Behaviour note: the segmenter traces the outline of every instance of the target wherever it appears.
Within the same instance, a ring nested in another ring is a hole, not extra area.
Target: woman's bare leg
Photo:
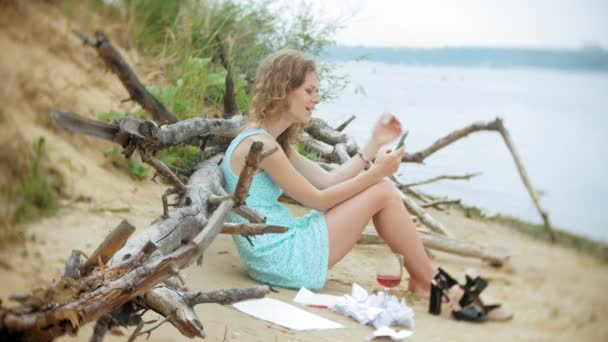
[[[332,208],[325,213],[329,236],[329,267],[331,267],[345,256],[353,247],[365,227],[371,218],[378,233],[387,243],[394,252],[404,256],[404,265],[410,275],[408,290],[423,295],[428,295],[433,271],[430,261],[416,232],[415,226],[396,189],[389,182],[383,181],[376,184]]]

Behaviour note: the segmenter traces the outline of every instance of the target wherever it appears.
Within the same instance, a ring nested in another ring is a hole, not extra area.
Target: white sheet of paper
[[[300,304],[311,306],[316,306],[328,308],[335,304],[335,303],[341,296],[330,295],[322,294],[317,294],[305,288],[301,288],[297,294],[293,301]]]
[[[293,331],[316,330],[343,328],[342,325],[306,311],[294,306],[272,298],[257,299],[239,302],[231,305],[235,308],[250,315],[285,327]]]

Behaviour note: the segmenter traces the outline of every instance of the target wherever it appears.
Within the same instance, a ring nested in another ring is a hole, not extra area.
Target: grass
[[[181,66],[181,74],[174,84],[163,87],[149,86],[148,90],[157,98],[174,112],[180,120],[196,117],[209,117],[215,115],[206,113],[209,107],[220,108],[224,98],[225,77],[227,73],[224,67],[211,63],[211,57],[202,58],[191,56],[186,56]],[[248,110],[251,99],[246,90],[247,84],[242,75],[237,74],[233,76],[237,104],[240,110],[244,111]]]
[[[189,146],[178,146],[170,147],[156,154],[157,158],[166,164],[182,169],[191,169],[198,164],[201,160],[201,152],[199,148],[195,146],[187,145]]]
[[[468,207],[464,209],[468,217],[501,224],[514,229],[539,240],[551,243],[550,237],[544,226],[545,225],[531,223],[511,216],[503,215],[498,215],[490,217],[486,216],[480,208],[474,207]],[[608,244],[596,241],[574,234],[553,227],[557,240],[556,245],[563,246],[572,249],[582,254],[590,255],[603,263],[608,263]]]
[[[109,112],[103,112],[98,114],[98,120],[104,122],[109,123],[113,123],[117,122],[121,119],[127,117],[129,117],[139,119],[143,119],[141,110],[138,111],[134,113]]]
[[[8,181],[5,189],[3,189],[1,202],[5,203],[0,212],[0,243],[22,239],[22,234],[19,224],[41,217],[55,214],[59,209],[59,202],[63,180],[58,172],[47,165],[45,142],[44,138],[40,138],[30,146],[23,141],[15,145],[4,147],[12,151],[4,151],[1,159],[7,159],[10,165],[3,176],[7,177]]]
[[[296,148],[299,154],[303,155],[304,156],[310,160],[317,162],[319,159],[316,153],[305,149],[305,145],[301,142],[298,141],[296,144]]]
[[[128,159],[124,156],[123,151],[121,147],[112,147],[105,152],[106,159],[107,157],[115,168],[125,170],[134,180],[143,180],[149,174],[150,168],[144,166],[139,162],[132,156]]]
[[[99,207],[101,208],[93,208],[89,209],[89,212],[96,213],[102,213],[106,212],[117,213],[122,213],[131,212],[131,208],[127,207],[115,208],[103,207]]]

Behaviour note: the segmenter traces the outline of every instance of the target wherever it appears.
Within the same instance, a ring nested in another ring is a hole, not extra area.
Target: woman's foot
[[[424,285],[419,282],[412,279],[408,282],[408,291],[413,294],[417,296],[422,298],[429,299],[430,297],[430,284]]]

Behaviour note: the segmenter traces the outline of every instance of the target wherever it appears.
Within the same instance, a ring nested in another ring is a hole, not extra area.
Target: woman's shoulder
[[[271,136],[270,136],[265,132],[261,130],[258,132],[251,132],[247,135],[243,137],[236,147],[235,145],[233,154],[240,155],[246,155],[250,148],[253,143],[258,141],[263,143],[263,150],[265,151],[271,149],[275,147],[280,147],[277,141]]]

